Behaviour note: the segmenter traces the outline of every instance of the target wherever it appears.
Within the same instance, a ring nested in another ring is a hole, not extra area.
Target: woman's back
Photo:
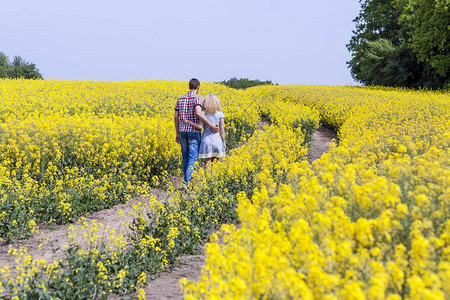
[[[222,111],[217,111],[213,114],[209,114],[204,112],[205,116],[211,123],[215,124],[219,124],[221,119],[225,117],[225,116]],[[205,125],[203,135],[209,135],[214,134],[211,129],[208,125]],[[218,134],[220,133],[215,133]]]
[[[222,137],[219,129],[219,133],[214,133],[208,125],[204,125],[204,129],[201,142],[199,149],[199,158],[203,158],[207,159],[212,158],[220,158],[226,156],[225,149],[225,141],[224,136]],[[204,112],[206,118],[213,124],[222,124],[222,135],[224,134],[223,129],[223,120],[222,120],[225,116],[222,111],[217,111],[213,114],[208,114]]]

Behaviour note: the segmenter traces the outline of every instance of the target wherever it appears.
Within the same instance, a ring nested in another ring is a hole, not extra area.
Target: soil
[[[0,268],[7,266],[11,268],[15,266],[14,258],[6,254],[10,249],[14,248],[18,249],[22,247],[26,247],[28,252],[33,259],[45,259],[48,263],[64,258],[66,252],[63,247],[69,244],[69,225],[55,225],[51,226],[41,226],[35,236],[25,240],[20,240],[14,243],[8,244],[0,244]],[[127,223],[132,221],[133,218],[134,206],[141,202],[145,208],[146,198],[137,197],[124,204],[119,204],[109,209],[105,209],[91,214],[84,219],[88,223],[94,220],[101,224],[100,228],[104,228],[104,232],[100,231],[105,237],[112,228],[118,233],[124,233],[128,230]],[[75,240],[81,245],[87,245],[87,241],[83,241],[83,225],[75,221],[72,225],[77,233]],[[157,189],[152,189],[150,196],[154,196],[159,201],[165,201],[168,195],[166,191]]]
[[[0,244],[0,268],[8,266],[14,270],[15,263],[13,258],[7,254],[10,248],[28,247],[28,253],[35,259],[39,259],[43,258],[49,263],[57,259],[62,259],[65,255],[64,245],[67,245],[69,241],[68,232],[69,225],[60,225],[40,229],[38,234],[27,240],[21,240],[11,244]],[[176,266],[173,266],[171,270],[161,273],[145,287],[146,295],[146,299],[183,299],[179,282],[180,279],[185,278],[193,281],[197,280],[201,273],[201,269],[205,262],[206,256],[203,248],[200,254],[194,255],[186,255],[182,257]],[[126,233],[127,228],[126,223],[132,221],[133,206],[139,202],[144,203],[146,202],[144,198],[137,197],[124,204],[117,205],[111,208],[96,212],[86,217],[87,222],[94,220],[102,224],[107,231],[113,229],[117,232]],[[310,163],[319,158],[324,153],[328,151],[330,142],[334,139],[337,141],[337,135],[332,131],[323,127],[319,127],[313,135],[308,154],[308,160]],[[160,189],[153,189],[150,196],[154,196],[159,201],[164,201],[170,196],[167,191]],[[82,239],[80,232],[82,226],[76,222],[72,225],[78,232],[78,239],[82,245],[88,243]],[[175,189],[181,186],[182,177],[175,177],[173,182]],[[265,123],[261,122],[258,127],[258,130],[264,130]],[[129,295],[126,297],[113,297],[116,299],[128,299],[134,295]],[[119,216],[120,211],[124,212]]]
[[[313,134],[308,153],[308,157],[307,159],[310,164],[321,157],[323,153],[327,153],[329,149],[329,144],[333,141],[338,143],[338,138],[336,133],[330,129],[323,127],[319,127]]]
[[[160,274],[144,288],[146,295],[146,299],[158,300],[173,299],[183,299],[183,296],[179,282],[182,278],[186,278],[191,281],[197,281],[201,273],[201,268],[205,263],[206,255],[204,253],[197,255],[184,255],[173,269]],[[116,297],[115,299],[127,299],[123,297]],[[132,297],[135,295],[129,295],[126,297]]]

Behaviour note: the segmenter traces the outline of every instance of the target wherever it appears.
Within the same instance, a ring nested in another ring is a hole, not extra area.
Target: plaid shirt
[[[195,106],[202,105],[203,100],[202,96],[192,92],[188,92],[188,93],[178,98],[175,106],[175,110],[179,112],[179,120],[186,120],[199,124],[199,120],[195,112]],[[179,124],[179,132],[198,132],[199,130],[190,125],[184,124],[180,121]]]

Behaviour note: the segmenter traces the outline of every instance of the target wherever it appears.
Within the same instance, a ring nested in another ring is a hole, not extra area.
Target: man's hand
[[[181,138],[180,140],[180,135],[176,135],[176,143],[180,144]]]
[[[196,105],[198,106],[195,106],[195,112],[198,118],[202,121],[209,126],[214,133],[218,133],[219,131],[219,126],[218,124],[214,124],[212,123],[206,118],[201,109],[202,109],[200,105]]]
[[[210,123],[209,125],[211,128],[211,129],[214,133],[218,133],[219,131],[219,126],[218,124],[214,124]]]

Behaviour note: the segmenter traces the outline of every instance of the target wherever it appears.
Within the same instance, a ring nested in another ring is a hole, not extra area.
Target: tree
[[[450,70],[450,0],[396,0],[396,6],[401,14],[399,19],[403,26],[409,26],[408,37],[408,46],[416,55],[419,62],[429,62],[432,67],[442,76],[449,76]]]
[[[357,26],[347,47],[353,57],[347,63],[354,79],[366,85],[379,85],[413,87],[422,87],[438,89],[444,87],[449,78],[439,75],[428,61],[419,61],[408,43],[411,29],[407,23],[400,21],[403,12],[399,9],[399,1],[417,1],[415,0],[360,0],[361,10],[358,16],[353,20]]]
[[[393,5],[392,0],[360,0],[361,6],[361,10],[358,16],[353,21],[356,25],[356,30],[352,31],[353,35],[347,47],[352,54],[352,59],[347,63],[350,69],[353,78],[358,81],[366,84],[370,84],[367,79],[360,74],[360,65],[361,57],[366,50],[368,46],[367,42],[375,41],[380,38],[388,40],[394,45],[399,44],[403,37],[398,35],[403,33],[402,29],[398,24],[398,14]]]
[[[379,40],[367,42],[366,50],[362,52],[359,59],[359,65],[360,71],[358,75],[363,83],[367,84],[389,86],[389,85],[400,86],[411,86],[415,78],[414,76],[416,65],[414,57],[408,50],[404,43],[396,46],[390,41],[386,39],[377,39]]]
[[[41,79],[43,78],[38,69],[37,69],[35,64],[26,61],[19,56],[15,56],[12,62],[10,64],[8,57],[2,52],[0,52],[0,78],[13,78],[36,79]]]
[[[255,86],[262,85],[273,85],[272,81],[266,80],[268,81],[252,80],[247,79],[249,78],[244,78],[238,79],[234,77],[226,81],[219,82],[229,87],[237,89],[243,89]]]
[[[9,64],[9,60],[7,56],[2,52],[0,52],[0,78],[4,78],[8,77]]]

